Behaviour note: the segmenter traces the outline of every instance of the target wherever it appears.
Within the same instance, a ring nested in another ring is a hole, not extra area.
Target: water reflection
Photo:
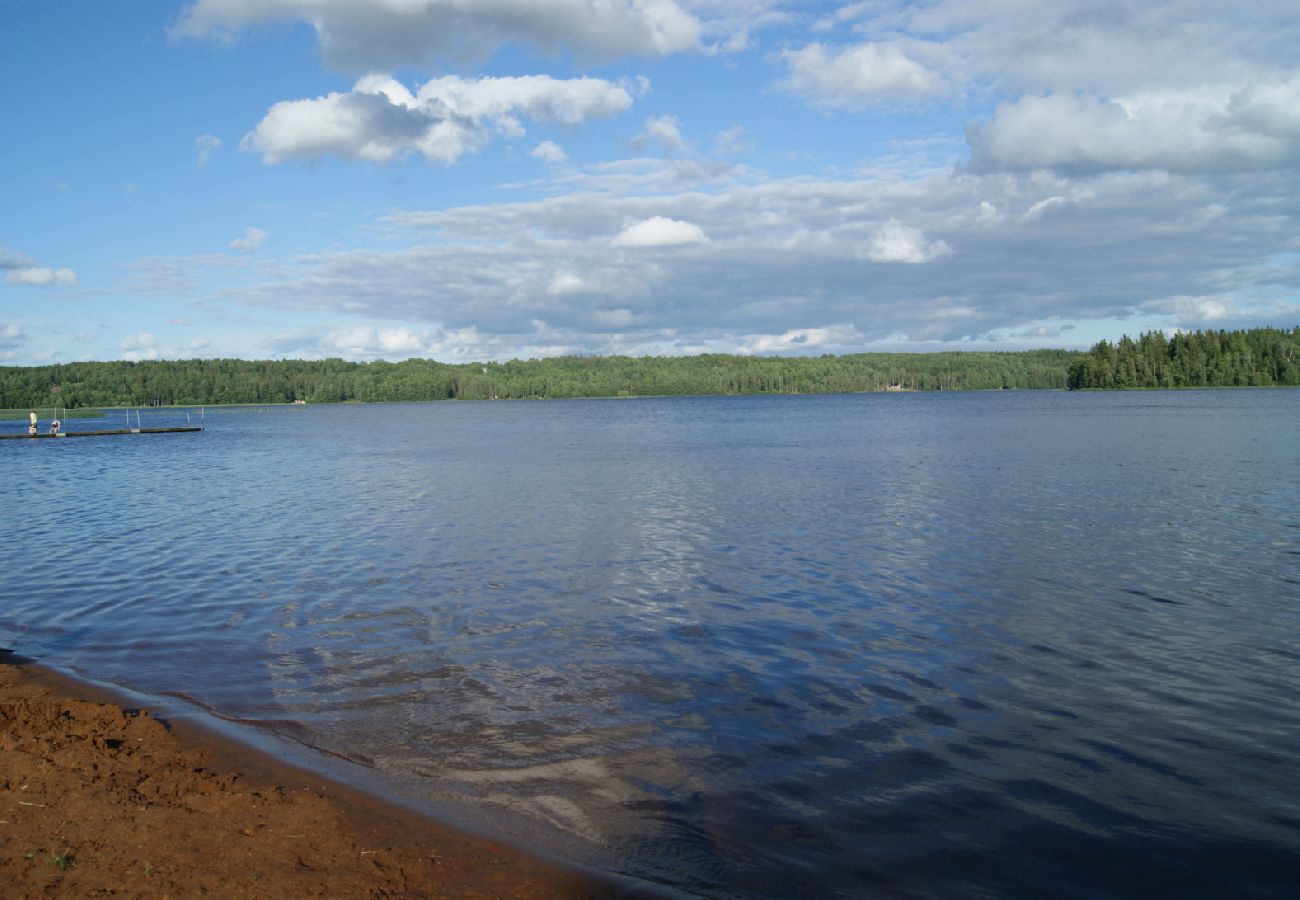
[[[0,642],[144,691],[180,693],[205,708],[354,762],[388,790],[478,822],[495,823],[580,860],[716,896],[996,893],[1115,893],[1135,858],[1169,890],[1249,892],[1296,866],[1300,818],[1288,788],[1297,769],[1296,656],[1286,643],[1300,577],[1296,393],[1183,394],[1153,405],[1141,395],[938,395],[312,408],[217,414],[199,440],[40,442],[8,456],[0,503],[16,511],[0,559],[14,592],[0,613]]]

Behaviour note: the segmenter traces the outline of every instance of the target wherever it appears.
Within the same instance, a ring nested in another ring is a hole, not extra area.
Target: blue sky
[[[7,0],[0,12],[0,117],[0,364],[199,357],[488,360],[563,354],[808,353],[1083,346],[1141,330],[1300,325],[1300,26],[1290,3],[961,0],[831,3],[772,0],[118,0]]]

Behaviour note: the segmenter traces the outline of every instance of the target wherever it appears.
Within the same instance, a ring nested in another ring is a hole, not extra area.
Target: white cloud
[[[120,346],[124,350],[140,350],[153,348],[157,346],[157,339],[153,334],[146,332],[141,332],[123,339]]]
[[[196,140],[197,151],[196,164],[199,168],[206,167],[213,153],[221,147],[223,143],[220,138],[209,134],[200,135]]]
[[[406,327],[392,328],[377,328],[366,326],[355,326],[327,333],[321,342],[323,346],[330,347],[351,358],[364,357],[378,357],[420,353],[426,350],[432,340],[428,333],[421,335]]]
[[[845,48],[829,48],[815,42],[801,49],[784,51],[780,57],[789,71],[779,86],[820,106],[829,107],[860,108],[888,100],[929,98],[946,90],[943,78],[909,56],[903,47],[892,44],[869,43]]]
[[[850,352],[902,342],[919,349],[1083,345],[1102,331],[1181,324],[1216,313],[1215,306],[1178,305],[1169,298],[1205,298],[1228,307],[1215,326],[1300,322],[1300,232],[1294,224],[1294,177],[1286,172],[1224,179],[1151,170],[1073,176],[1051,171],[976,174],[948,169],[927,175],[778,179],[736,166],[722,176],[682,180],[682,161],[639,159],[583,169],[570,167],[538,186],[539,199],[388,213],[377,223],[389,243],[242,265],[238,282],[222,289],[221,302],[247,309],[365,323],[366,333],[339,328],[284,336],[268,349],[278,354],[383,358],[503,358],[561,353]],[[694,240],[679,252],[653,247],[680,239]],[[855,328],[831,335],[814,331],[839,325]]]
[[[34,266],[25,268],[12,268],[6,274],[5,279],[6,283],[43,287],[71,287],[77,285],[78,280],[75,272],[68,268],[54,269]]]
[[[1120,170],[1156,170],[1213,175],[1288,170],[1300,168],[1300,82],[1295,63],[1300,27],[1291,2],[1268,0],[1232,7],[1195,0],[1166,0],[1160,3],[1099,3],[1089,0],[931,0],[923,4],[888,0],[845,4],[814,22],[813,31],[852,32],[860,42],[849,46],[814,43],[775,56],[785,71],[778,86],[824,108],[863,109],[884,101],[940,99],[959,115],[964,101],[991,100],[994,113],[968,129],[970,170],[985,173],[1047,169],[1079,175]]]
[[[1021,217],[1021,222],[1029,222],[1037,219],[1052,209],[1067,206],[1070,202],[1066,197],[1059,195],[1053,195],[1032,204]]]
[[[930,241],[921,229],[907,226],[892,218],[880,226],[861,249],[859,255],[872,262],[917,264],[931,261],[952,252],[943,240]]]
[[[1297,166],[1300,152],[1300,77],[1266,84],[1252,84],[1238,91],[1210,90],[1144,93],[1109,99],[1071,93],[1025,96],[998,106],[989,122],[968,129],[973,171],[1027,170],[1053,168],[1081,173],[1118,169],[1159,169],[1178,172],[1230,172],[1257,171]]]
[[[244,252],[251,252],[261,247],[270,235],[268,231],[252,226],[247,226],[242,236],[231,240],[228,246],[232,249]]]
[[[1044,340],[1061,338],[1074,329],[1072,325],[1048,325],[1044,324],[1031,326],[1009,335],[1014,338],[1037,340]]]
[[[513,139],[525,134],[520,117],[536,122],[572,125],[620,114],[629,108],[633,99],[626,88],[600,79],[584,78],[564,80],[543,76],[502,77],[467,80],[452,76],[430,80],[415,95],[394,79],[374,74],[360,79],[349,93],[333,93],[316,99],[278,102],[241,144],[244,149],[260,153],[268,164],[293,159],[307,161],[331,155],[346,159],[385,163],[416,153],[447,165],[487,144],[493,131]]]
[[[996,103],[993,116],[968,131],[973,172],[1049,170],[1076,173],[1148,169],[1216,174],[1294,169],[1300,154],[1300,81],[1294,64],[1300,29],[1291,4],[1279,0],[1261,0],[1239,8],[1190,0],[1155,3],[1099,3],[1085,0],[934,0],[926,3],[876,2],[848,4],[817,23],[824,31],[851,27],[864,41],[846,49],[813,44],[780,56],[788,72],[780,85],[822,107],[863,108],[881,99],[940,97],[952,100],[987,97]]]
[[[533,357],[560,355],[575,349],[540,343],[525,344],[518,354],[512,352],[516,344],[507,344],[498,337],[482,334],[474,327],[446,329],[440,328],[417,331],[407,327],[386,328],[373,325],[351,325],[280,335],[269,342],[268,349],[277,356],[296,358],[340,357],[351,360],[397,359],[419,357],[459,360],[478,360],[501,359],[514,355]]]
[[[1230,129],[1243,129],[1261,135],[1292,141],[1300,138],[1300,75],[1268,82],[1253,81],[1229,96],[1222,123]]]
[[[17,352],[27,340],[27,336],[19,324],[12,322],[0,323],[0,360],[11,360],[17,356]]]
[[[182,11],[173,32],[190,37],[216,36],[229,38],[234,33],[260,23],[279,21],[303,21],[312,25],[328,65],[354,70],[393,69],[400,66],[488,56],[500,45],[520,44],[551,53],[565,48],[582,57],[609,58],[630,54],[653,56],[700,49],[702,22],[673,0],[545,0],[375,0],[365,3],[318,0],[197,0]]]
[[[620,247],[649,247],[672,246],[707,242],[708,238],[698,225],[661,216],[654,216],[648,219],[628,224],[623,229],[613,240],[612,245]]]
[[[858,7],[856,30],[882,41],[898,35],[925,43],[926,59],[949,79],[973,89],[991,86],[1003,94],[1077,92],[1114,97],[1140,90],[1178,90],[1227,83],[1241,84],[1294,69],[1297,26],[1289,0],[1259,0],[1235,7],[1195,0],[1166,0],[1160,3],[1100,3],[1090,0],[935,0],[925,3],[885,2]]]
[[[740,156],[753,151],[753,142],[745,128],[739,125],[720,132],[715,136],[715,145],[718,153],[724,156]]]
[[[851,324],[838,324],[833,326],[792,329],[778,335],[747,335],[737,351],[748,354],[783,353],[838,352],[861,348],[867,338]]]
[[[157,338],[152,334],[145,331],[125,338],[121,341],[120,346],[123,351],[122,359],[129,361],[155,360],[160,358],[160,353],[157,346]]]
[[[557,271],[551,279],[547,289],[547,293],[554,296],[586,292],[592,290],[592,285],[585,279],[571,271]]]
[[[651,148],[667,154],[677,154],[686,152],[687,145],[679,130],[679,123],[673,115],[648,118],[644,130],[633,139],[632,145],[640,149]]]
[[[42,287],[72,287],[77,285],[78,280],[74,270],[67,268],[54,269],[40,266],[33,260],[19,253],[0,246],[0,270],[5,271],[5,283]]]
[[[540,143],[531,151],[530,155],[547,163],[555,165],[562,164],[568,161],[568,155],[560,145],[552,141],[548,140]]]
[[[0,246],[0,270],[4,270],[27,269],[35,266],[35,262],[19,253]]]
[[[321,254],[282,264],[228,299],[246,306],[359,316],[377,323],[396,320],[438,323],[437,351],[450,358],[459,345],[448,335],[474,329],[471,347],[500,358],[568,348],[576,352],[734,352],[754,335],[772,338],[827,323],[851,324],[869,345],[895,334],[933,350],[947,342],[1004,346],[1031,324],[1129,320],[1140,313],[1165,297],[1261,294],[1300,314],[1293,297],[1300,289],[1300,267],[1260,263],[1300,252],[1300,239],[1273,210],[1276,185],[1208,185],[1196,179],[1155,172],[1099,174],[1085,183],[1052,173],[978,176],[946,172],[919,179],[827,180],[758,178],[703,191],[639,195],[612,181],[608,193],[580,192],[532,201],[388,214],[383,225],[403,237],[406,248]],[[611,251],[610,237],[623,231],[652,245],[673,230],[666,222],[692,226],[711,240],[688,245],[686,253]],[[863,259],[935,261],[951,247],[942,264],[863,265]],[[1081,327],[1060,340],[1082,342],[1092,331]],[[621,309],[630,313],[617,323],[600,312]],[[533,320],[548,322],[547,337],[538,338]],[[1269,306],[1274,323],[1288,319]],[[791,340],[792,353],[809,345]]]
[[[259,249],[269,236],[269,232],[253,226],[247,226],[242,237],[237,238],[232,240],[229,245],[231,249],[247,252]]]

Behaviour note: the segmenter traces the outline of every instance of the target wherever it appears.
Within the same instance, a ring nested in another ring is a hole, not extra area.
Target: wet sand
[[[517,849],[464,833],[251,750],[211,732],[111,702],[111,696],[0,649],[0,894],[6,897],[82,897],[120,895],[136,897],[423,897],[596,898],[639,895],[620,883],[568,870]]]

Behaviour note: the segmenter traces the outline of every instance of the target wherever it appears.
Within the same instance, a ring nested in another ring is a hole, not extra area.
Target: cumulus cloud
[[[1230,330],[1266,326],[1294,327],[1294,323],[1300,319],[1300,309],[1280,298],[1263,299],[1218,294],[1195,296],[1173,296],[1153,300],[1141,305],[1140,311],[1143,315],[1160,317],[1167,333],[1199,330],[1208,328]]]
[[[686,152],[687,145],[679,130],[679,123],[673,115],[648,118],[644,130],[633,139],[633,146],[639,149],[653,149],[666,154],[677,154]]]
[[[1299,317],[1300,266],[1280,263],[1300,252],[1300,234],[1278,216],[1275,197],[1289,181],[1213,183],[1163,172],[1102,173],[1080,181],[1054,173],[982,176],[945,172],[918,179],[829,180],[760,178],[703,192],[690,187],[677,193],[577,192],[533,200],[385,214],[383,228],[402,237],[402,247],[324,253],[279,262],[226,294],[242,306],[357,317],[377,328],[404,321],[421,338],[426,326],[436,332],[418,355],[455,358],[527,356],[558,352],[682,353],[784,346],[791,352],[848,352],[888,343],[932,349],[954,341],[964,347],[1086,343],[1084,322],[1140,320],[1154,325],[1190,314],[1159,303],[1170,297],[1250,298],[1256,321],[1286,322]],[[864,336],[840,350],[832,339],[798,332],[843,324]],[[653,249],[672,234],[697,240],[680,248]],[[1060,326],[1059,337],[1030,335],[1041,324]],[[310,352],[332,354],[314,342]]]
[[[157,338],[152,334],[145,331],[129,336],[121,341],[120,346],[123,351],[122,359],[129,361],[154,360],[161,357],[157,344]]]
[[[947,255],[952,251],[943,240],[929,240],[921,229],[907,226],[892,217],[876,231],[860,250],[860,257],[874,262],[915,264],[929,262],[939,257]]]
[[[365,326],[355,326],[327,333],[322,340],[322,345],[330,347],[351,358],[362,357],[376,357],[418,353],[424,350],[433,340],[428,333],[421,335],[406,327],[392,328],[377,328]]]
[[[861,348],[866,340],[865,336],[851,324],[842,323],[830,326],[792,329],[777,335],[750,335],[745,337],[737,351],[745,354],[839,352]]]
[[[1262,0],[1236,9],[1190,0],[1155,3],[1097,3],[1090,0],[935,0],[921,4],[889,0],[845,4],[815,22],[813,31],[856,34],[862,42],[851,45],[808,44],[773,57],[784,72],[777,85],[821,108],[865,109],[884,101],[928,99],[959,104],[969,98],[991,98],[993,115],[967,129],[971,169],[979,173],[1051,170],[1079,175],[1126,170],[1158,170],[1215,175],[1297,169],[1300,158],[1300,78],[1296,75],[1295,48],[1300,32],[1290,5],[1282,0]]]
[[[612,241],[613,245],[619,247],[649,247],[672,246],[707,242],[708,238],[698,225],[661,216],[654,216],[648,219],[628,224]]]
[[[35,262],[19,253],[0,246],[0,270],[13,270],[30,268],[35,266]]]
[[[314,29],[327,64],[351,70],[392,69],[405,65],[437,63],[446,59],[485,58],[501,45],[518,44],[553,53],[564,48],[584,57],[607,59],[628,54],[654,56],[701,49],[702,22],[674,0],[546,0],[474,0],[374,0],[365,4],[334,0],[197,0],[183,10],[172,32],[189,37],[217,36],[227,38],[250,26],[277,21],[305,21]]]
[[[998,105],[991,120],[968,129],[973,171],[1054,169],[1083,173],[1117,169],[1160,169],[1179,172],[1241,172],[1300,166],[1300,77],[1266,84],[1253,84],[1236,91],[1153,92],[1111,99],[1075,94],[1029,95]]]
[[[675,118],[657,115],[639,131],[640,158],[561,167],[524,187],[537,199],[387,213],[379,225],[391,244],[275,260],[246,268],[220,291],[223,302],[362,323],[281,336],[275,352],[372,358],[423,355],[462,359],[571,352],[844,352],[892,343],[928,347],[1082,342],[1106,327],[1293,322],[1300,317],[1300,229],[1295,228],[1300,114],[1293,4],[1270,0],[1232,8],[1191,0],[1147,4],[1085,0],[870,0],[817,10],[765,0],[559,1],[378,0],[364,5],[331,0],[189,1],[178,30],[207,36],[273,21],[309,22],[330,65],[388,72],[517,43],[574,56],[743,47],[745,31],[785,14],[784,51],[766,56],[786,105],[792,97],[844,117],[887,104],[893,116],[924,106],[907,131],[924,149],[886,145],[893,119],[837,120],[862,137],[858,160],[792,142],[780,166],[803,177],[775,178],[745,165],[697,159]],[[582,106],[567,119],[521,98],[522,79],[437,79],[424,88],[370,75],[349,91],[275,106],[243,144],[269,161],[334,157],[384,161],[410,156],[451,163],[495,140],[530,137],[520,155],[561,160],[543,128],[625,113],[646,87],[592,82],[607,103]],[[654,44],[654,28],[597,34],[575,18],[642,23],[671,6],[694,22],[681,41]],[[738,129],[707,141],[727,158],[745,151],[749,139]],[[810,22],[818,43],[795,30]],[[569,90],[547,81],[546,97]]]
[[[77,285],[78,280],[75,272],[68,268],[55,269],[34,266],[25,268],[14,268],[6,273],[5,279],[6,283],[43,287],[71,287]]]
[[[1076,92],[1115,97],[1149,89],[1176,90],[1227,84],[1243,84],[1293,71],[1297,30],[1289,0],[1261,0],[1233,8],[1191,0],[1169,0],[1159,3],[1098,3],[1093,0],[937,0],[923,4],[892,0],[882,3],[860,3],[841,8],[855,31],[878,42],[897,41],[952,83],[976,90],[991,86],[1002,94]]]
[[[232,240],[229,245],[231,249],[247,252],[259,249],[269,236],[269,232],[253,226],[247,226],[242,236]]]
[[[509,342],[498,336],[480,333],[476,327],[413,329],[408,326],[389,327],[365,324],[330,327],[282,334],[268,342],[267,349],[275,356],[299,358],[339,357],[359,361],[421,357],[475,361],[507,358],[512,356],[541,357],[573,352],[576,348],[547,343],[547,337],[530,326],[531,334],[521,340],[519,335]]]
[[[200,135],[196,140],[197,151],[196,164],[199,168],[206,167],[213,153],[221,147],[223,143],[220,138],[209,134]]]
[[[1012,333],[1010,337],[1022,339],[1045,340],[1061,338],[1076,327],[1072,325],[1036,325]]]
[[[33,260],[19,253],[0,246],[0,270],[5,271],[5,283],[52,288],[77,286],[78,282],[77,274],[70,268],[62,268],[56,269],[40,266]]]
[[[1030,222],[1040,217],[1053,209],[1066,206],[1070,202],[1066,197],[1059,195],[1053,195],[1033,203],[1020,217],[1022,222]]]
[[[0,322],[0,359],[7,360],[14,359],[19,349],[27,341],[27,336],[19,324],[12,322]]]
[[[861,108],[888,100],[929,98],[945,90],[944,81],[940,76],[912,58],[899,45],[870,43],[850,47],[830,48],[814,42],[798,50],[787,50],[780,55],[788,75],[778,84],[784,89],[802,97],[819,106],[830,107]]]
[[[744,127],[739,125],[722,131],[715,135],[715,145],[718,153],[724,156],[739,156],[753,151],[753,143],[748,133]]]
[[[593,285],[587,280],[571,271],[563,270],[555,273],[547,286],[547,293],[554,296],[586,292],[593,289]]]
[[[568,161],[568,155],[560,145],[552,141],[547,140],[540,143],[531,151],[530,155],[549,164],[555,165],[562,164]]]
[[[536,122],[572,125],[620,114],[630,107],[633,98],[626,88],[604,80],[587,78],[565,80],[542,76],[503,77],[466,80],[452,75],[430,80],[413,95],[404,85],[387,76],[371,75],[358,80],[352,91],[312,99],[278,102],[240,145],[246,150],[258,152],[268,164],[291,160],[310,161],[330,155],[346,159],[385,163],[413,154],[448,165],[485,145],[493,132],[517,139],[525,133],[521,118]]]
[[[996,0],[936,0],[921,5],[896,2],[848,4],[821,22],[829,29],[849,26],[869,40],[855,47],[831,50],[817,44],[782,55],[788,73],[781,85],[821,106],[865,107],[877,96],[991,96],[997,105],[992,117],[969,128],[971,167],[978,172],[1049,170],[1076,173],[1146,169],[1215,174],[1295,168],[1300,149],[1300,80],[1296,75],[1294,49],[1300,37],[1289,3],[1267,0],[1232,9],[1191,0],[1171,0],[1157,4],[1099,4],[1085,0],[1031,0],[1009,4]]]

